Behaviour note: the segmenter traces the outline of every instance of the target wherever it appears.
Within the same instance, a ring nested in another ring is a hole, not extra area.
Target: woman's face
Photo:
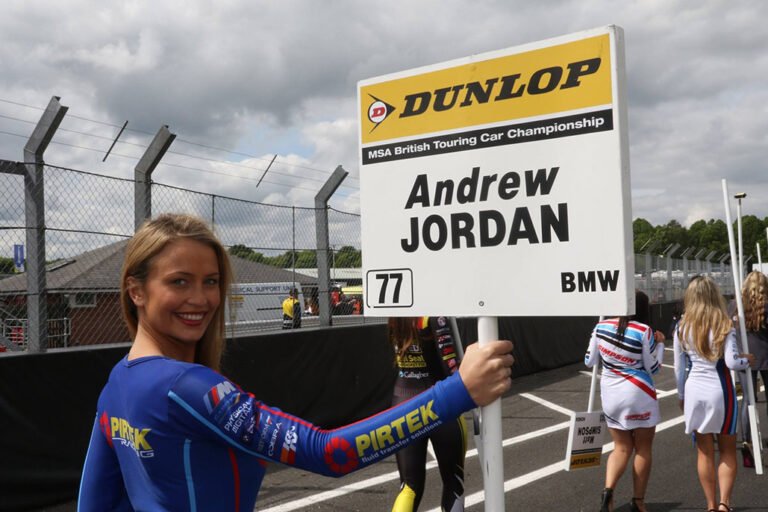
[[[139,327],[159,343],[169,343],[193,348],[203,335],[220,304],[220,280],[217,256],[212,248],[200,242],[187,239],[182,239],[171,243],[153,258],[146,282],[137,284],[131,290],[131,296],[138,310]]]

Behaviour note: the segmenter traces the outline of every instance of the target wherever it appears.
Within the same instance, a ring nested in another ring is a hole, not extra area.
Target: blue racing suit
[[[276,461],[325,475],[338,477],[378,461],[475,406],[457,372],[420,395],[361,421],[332,430],[323,430],[301,419],[264,404],[215,371],[201,365],[183,362],[160,356],[151,356],[131,360],[123,359],[114,368],[98,402],[97,411],[81,482],[78,511],[242,511],[252,512],[265,471],[266,461]]]

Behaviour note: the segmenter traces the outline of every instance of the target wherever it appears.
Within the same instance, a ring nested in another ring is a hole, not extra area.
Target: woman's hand
[[[666,336],[663,332],[656,330],[658,331],[654,331],[654,335],[656,343],[662,343],[666,340]]]
[[[750,353],[743,353],[738,355],[738,357],[747,359],[751,368],[754,368],[756,360],[754,354]]]
[[[511,388],[511,367],[514,362],[512,354],[513,345],[511,341],[503,340],[498,340],[482,344],[475,343],[467,347],[465,354],[459,369],[459,373],[465,386],[474,402],[479,406],[484,406],[491,403]]]

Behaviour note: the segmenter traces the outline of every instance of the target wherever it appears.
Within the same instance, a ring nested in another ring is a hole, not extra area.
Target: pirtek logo
[[[468,107],[473,105],[504,101],[529,95],[540,95],[555,91],[580,87],[582,78],[598,71],[601,64],[601,58],[596,57],[569,63],[564,67],[554,66],[538,69],[524,79],[520,72],[487,79],[484,83],[477,81],[453,84],[433,90],[420,91],[405,95],[403,99],[403,109],[398,118],[407,118],[422,115],[430,110],[434,112],[443,112],[456,108]],[[369,106],[368,115],[370,121],[375,124],[374,129],[396,109],[371,95],[375,101]]]
[[[147,428],[138,428],[132,427],[126,419],[115,417],[110,417],[106,433],[108,437],[112,441],[116,440],[136,451],[142,457],[152,457],[154,453],[152,447],[146,439],[152,430]],[[104,413],[103,423],[105,423],[106,413]]]
[[[358,435],[355,440],[358,456],[362,458],[365,454],[367,450],[373,449],[378,451],[393,445],[422,428],[438,420],[439,416],[433,412],[432,408],[434,400],[430,400],[427,404],[419,407],[394,420],[388,425],[382,426],[365,434]]]

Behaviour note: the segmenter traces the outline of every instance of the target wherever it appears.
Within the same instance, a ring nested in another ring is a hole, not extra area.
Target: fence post
[[[706,269],[706,274],[710,277],[712,277],[712,264],[711,260],[717,255],[717,251],[712,251],[705,257]]]
[[[44,161],[43,155],[69,108],[59,104],[60,97],[53,96],[50,101],[24,148],[25,180],[25,212],[27,256],[25,268],[27,275],[27,347],[29,352],[45,352],[48,344],[48,324],[45,261]]]
[[[136,166],[134,171],[135,191],[135,208],[134,219],[135,229],[138,229],[145,220],[151,218],[151,177],[152,173],[174,140],[176,135],[170,132],[167,125],[163,125],[158,131],[153,140]]]
[[[332,324],[332,317],[330,307],[330,290],[329,253],[329,236],[327,202],[349,173],[339,164],[315,197],[316,243],[318,278],[319,325],[328,326]]]
[[[695,247],[689,247],[684,250],[681,256],[683,259],[683,280],[682,287],[684,291],[686,289],[689,281],[689,261],[688,256],[692,254],[695,250]]]
[[[725,261],[730,257],[730,253],[724,253],[718,260],[720,268],[720,278],[724,284],[729,281],[726,280],[726,266]],[[725,290],[723,286],[723,293],[725,293]]]
[[[701,258],[706,253],[706,249],[701,249],[701,250],[697,252],[694,256],[694,258],[696,262],[696,271],[699,275],[703,274],[703,266]]]
[[[680,243],[675,243],[669,245],[665,251],[664,256],[666,260],[666,277],[665,301],[671,301],[672,299],[673,282],[672,275],[672,257],[675,253],[680,247]]]

